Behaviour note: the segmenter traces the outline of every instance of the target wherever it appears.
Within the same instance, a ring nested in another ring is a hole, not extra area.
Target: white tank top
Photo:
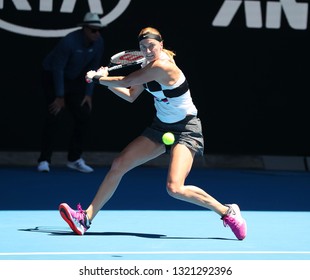
[[[163,85],[155,81],[150,82],[144,85],[146,90],[151,93],[154,97],[154,103],[156,111],[156,116],[163,122],[168,123],[172,123],[177,122],[183,119],[188,115],[197,115],[197,109],[193,102],[186,78],[182,72],[180,77],[174,85],[168,86]],[[168,59],[168,55],[162,51],[161,59]],[[144,67],[145,63],[141,66]]]

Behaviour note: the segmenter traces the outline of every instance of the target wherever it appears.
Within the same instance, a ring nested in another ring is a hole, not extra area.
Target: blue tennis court
[[[310,260],[310,173],[297,171],[271,171],[255,170],[194,168],[189,176],[188,181],[201,187],[224,203],[238,203],[248,225],[248,236],[242,241],[237,240],[229,228],[224,227],[222,222],[215,213],[171,198],[165,191],[166,168],[139,167],[127,174],[124,178],[116,193],[94,221],[90,230],[83,236],[74,235],[60,216],[57,210],[59,203],[66,202],[73,206],[79,202],[85,206],[89,203],[102,179],[107,171],[106,167],[96,168],[96,172],[89,174],[76,173],[65,168],[58,167],[48,174],[38,173],[33,167],[17,168],[1,167],[0,172],[2,189],[0,218],[2,222],[0,226],[0,266],[5,267],[8,261],[58,261],[62,260],[77,261],[124,261],[149,261],[153,262],[188,261],[208,262],[217,261],[282,261],[298,261],[299,265],[305,261],[309,266]],[[204,279],[193,275],[191,279]]]

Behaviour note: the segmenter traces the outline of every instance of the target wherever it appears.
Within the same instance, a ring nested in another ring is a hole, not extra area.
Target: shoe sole
[[[60,214],[63,219],[65,220],[72,230],[72,231],[78,235],[83,235],[84,233],[82,232],[77,228],[72,220],[72,216],[71,215],[67,209],[67,207],[70,207],[66,204],[60,204],[59,209]]]

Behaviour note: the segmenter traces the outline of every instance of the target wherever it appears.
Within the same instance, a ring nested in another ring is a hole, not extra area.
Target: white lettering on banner
[[[31,7],[27,0],[12,0],[12,2],[16,8],[16,9],[20,10],[24,10],[28,11],[31,10]],[[0,0],[0,9],[3,9],[4,5],[4,0]]]
[[[281,25],[281,21],[282,9],[291,28],[299,30],[303,30],[307,29],[308,17],[308,3],[298,3],[294,0],[264,1],[260,1],[234,0],[225,0],[222,5],[219,11],[215,17],[212,23],[213,26],[219,26],[224,27],[229,26],[233,19],[237,13],[242,3],[244,4],[244,8],[246,25],[249,28],[263,28],[263,19],[261,3],[266,3],[266,10],[265,27],[271,29],[280,29]]]
[[[47,29],[33,28],[22,26],[0,19],[0,28],[1,28],[10,32],[16,33],[28,36],[41,37],[62,37],[71,32],[77,29],[78,27],[69,28],[63,29]],[[104,10],[102,4],[103,0],[87,0],[90,12],[94,12],[101,16],[100,20],[103,25],[107,25],[112,22],[120,16],[127,8],[132,0],[119,0],[115,7],[108,13],[104,15]],[[34,12],[31,6],[27,0],[11,0],[16,10],[21,11],[27,11]],[[77,0],[63,0],[60,9],[59,13],[73,13]],[[39,0],[39,12],[53,12],[53,0]],[[5,9],[4,0],[0,0],[0,10]]]

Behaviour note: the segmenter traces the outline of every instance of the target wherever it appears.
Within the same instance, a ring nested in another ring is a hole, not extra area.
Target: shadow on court
[[[240,240],[230,238],[210,237],[191,237],[185,236],[187,237],[178,236],[172,237],[174,236],[169,236],[162,234],[136,233],[138,232],[87,232],[83,235],[88,236],[126,236],[126,237],[130,236],[142,238],[159,239],[194,239],[192,240],[199,239],[208,239],[221,240],[238,241]],[[51,227],[37,226],[39,227],[24,229],[19,229],[19,231],[26,231],[30,232],[47,233],[53,235],[67,235],[80,237],[77,235],[69,230],[60,230],[54,229]]]

